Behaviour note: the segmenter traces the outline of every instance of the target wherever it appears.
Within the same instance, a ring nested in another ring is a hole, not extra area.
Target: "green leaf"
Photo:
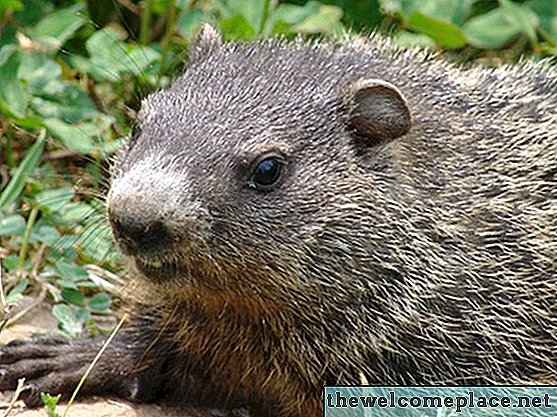
[[[408,24],[409,28],[415,31],[426,35],[435,40],[440,45],[448,49],[460,48],[466,45],[466,37],[461,29],[451,23],[447,22],[427,16],[419,12],[413,12],[409,15]]]
[[[21,0],[24,5],[23,10],[15,12],[14,16],[19,25],[26,27],[30,27],[35,24],[39,22],[43,17],[53,12],[55,8],[54,3],[50,0]]]
[[[23,236],[25,231],[26,222],[24,217],[18,214],[14,214],[9,216],[4,216],[0,215],[0,236]]]
[[[122,149],[124,145],[127,141],[127,137],[120,137],[115,140],[109,141],[110,140],[105,140],[98,145],[101,154],[106,160],[110,156],[117,153]],[[112,122],[112,118],[108,118],[104,121],[107,125],[105,129],[109,129],[109,127]],[[106,135],[98,135],[103,137]]]
[[[58,287],[63,288],[67,288],[71,289],[78,290],[79,287],[76,282],[70,281],[63,279],[61,279],[56,281]]]
[[[477,47],[487,49],[497,49],[502,47],[514,37],[523,34],[529,38],[532,42],[536,41],[536,32],[538,25],[538,20],[535,14],[529,9],[523,5],[519,5],[506,0],[500,0],[501,7],[479,16],[470,20],[464,25],[463,30],[467,37],[470,44]]]
[[[70,264],[65,262],[58,262],[55,266],[56,270],[60,275],[64,279],[73,282],[88,278],[89,274],[87,270],[81,267],[74,264]]]
[[[339,24],[343,14],[342,10],[338,7],[330,5],[323,5],[318,2],[310,1],[303,7],[314,7],[316,3],[318,6],[318,11],[294,26],[294,30],[298,32],[310,34],[319,33],[330,33]]]
[[[23,3],[19,0],[0,0],[0,10],[8,11],[6,10],[15,11],[22,10],[23,8]]]
[[[62,298],[70,304],[76,305],[77,306],[82,307],[86,305],[85,298],[77,289],[65,287],[66,288],[62,288],[62,293],[61,291]]]
[[[319,13],[319,4],[315,2],[310,2],[303,6],[288,4],[280,4],[274,11],[269,18],[266,33],[268,35],[272,33],[285,33],[294,32],[293,26],[302,23],[303,21],[311,16]]]
[[[219,27],[222,32],[225,39],[230,40],[236,40],[241,39],[248,40],[253,39],[256,35],[256,30],[250,23],[243,15],[236,15],[230,17],[224,18],[219,21]]]
[[[127,45],[126,52],[127,59],[124,63],[126,70],[121,72],[128,72],[136,76],[143,75],[150,73],[156,73],[157,68],[160,61],[161,53],[152,48],[141,45]]]
[[[69,188],[59,188],[57,189],[46,190],[36,195],[35,200],[36,202],[43,211],[47,211],[54,212],[59,211],[74,197],[75,193],[73,189]]]
[[[66,234],[59,239],[54,246],[51,246],[48,256],[49,261],[56,264],[62,261],[62,259],[67,262],[74,262],[77,256],[77,253],[74,247],[76,239],[75,235]]]
[[[451,20],[457,26],[461,27],[464,22],[468,19],[472,11],[472,8],[476,0],[456,0],[456,4],[453,10]]]
[[[77,241],[81,244],[80,247],[86,256],[98,262],[103,262],[118,256],[118,252],[116,250],[108,227],[100,227],[104,223],[97,222],[87,226],[83,234],[87,238]]]
[[[105,293],[97,293],[90,299],[88,303],[89,309],[95,312],[102,312],[107,311],[111,304],[111,299],[109,295]]]
[[[111,28],[106,28],[96,32],[86,41],[86,48],[91,58],[89,61],[73,61],[84,67],[83,69],[99,80],[107,80],[115,82],[119,81],[122,75],[126,74],[137,75],[144,75],[160,61],[160,53],[149,47],[138,45],[127,45],[123,41],[126,35],[121,31]]]
[[[14,116],[13,117],[14,124],[16,124],[21,127],[29,131],[37,130],[43,127],[42,120],[35,116],[29,115],[21,118]],[[1,102],[0,104],[0,110],[1,108]]]
[[[24,117],[28,105],[29,95],[27,91],[21,84],[18,78],[18,72],[21,61],[20,52],[16,49],[14,45],[6,45],[0,51],[0,111],[18,117]]]
[[[228,14],[233,17],[241,16],[244,19],[238,19],[237,22],[242,22],[244,29],[250,27],[255,34],[259,33],[260,28],[264,27],[265,9],[267,1],[263,0],[225,0],[223,2],[228,10]],[[276,2],[276,0],[268,2],[270,3],[270,9],[274,9]],[[232,32],[228,32],[229,36]]]
[[[7,293],[6,299],[6,303],[9,304],[16,303],[21,299],[22,295],[22,294],[28,286],[29,285],[29,281],[28,279],[24,279],[20,281]]]
[[[90,313],[88,309],[84,307],[78,309],[77,310],[75,315],[77,320],[81,323],[85,324],[85,321],[89,319],[90,317]]]
[[[89,204],[82,202],[76,202],[72,203],[68,203],[65,208],[65,209],[61,215],[63,221],[70,224],[73,223],[75,224],[83,220],[95,212],[93,208]]]
[[[34,93],[41,93],[44,88],[50,83],[54,81],[59,81],[62,73],[61,66],[43,53],[37,53],[27,53],[21,54],[21,63],[18,74],[19,79],[24,81]]]
[[[2,259],[2,263],[3,269],[4,267],[6,271],[14,272],[17,270],[18,266],[18,260],[19,256],[16,254],[12,254],[14,255],[8,255],[7,257],[3,258]]]
[[[16,170],[13,176],[5,188],[0,195],[0,210],[12,203],[18,198],[22,191],[28,178],[37,165],[42,154],[45,142],[45,135],[41,135],[37,141],[28,151],[26,155]]]
[[[166,11],[170,5],[170,1],[175,1],[173,0],[150,0],[149,2],[150,10],[153,12],[158,14],[162,14],[166,12]]]
[[[345,19],[351,22],[350,25],[352,29],[357,30],[361,28],[367,33],[369,29],[378,27],[382,22],[384,17],[378,0],[338,0],[334,1],[326,1],[329,3],[342,7]]]
[[[43,404],[48,417],[61,417],[56,411],[56,407],[61,399],[61,393],[55,396],[49,395],[51,394],[40,392],[40,399]]]
[[[114,65],[118,70],[121,68],[123,59],[127,59],[125,48],[122,41],[126,38],[126,34],[121,30],[111,27],[107,27],[91,35],[86,42],[86,48],[94,64],[100,65],[104,65],[109,63]]]
[[[33,91],[33,96],[30,101],[30,107],[43,118],[54,118],[61,119],[68,122],[73,122],[94,117],[100,114],[90,97],[83,91],[74,85],[57,81],[49,82],[41,91]]]
[[[415,2],[405,7],[405,14],[409,16],[414,12],[419,12],[431,18],[447,22],[451,22],[458,26],[462,24],[467,19],[470,14],[474,0],[422,0],[424,1]]]
[[[502,10],[506,13],[507,19],[511,24],[528,37],[531,42],[535,42],[537,39],[536,31],[539,22],[536,15],[528,8],[514,3],[508,0],[499,0]]]
[[[27,33],[28,36],[40,43],[51,47],[58,50],[65,42],[73,36],[75,32],[83,26],[87,21],[87,17],[83,15],[85,3],[79,3],[69,7],[57,10],[47,15],[32,28]]]
[[[502,8],[497,8],[487,13],[471,19],[464,25],[462,29],[468,40],[468,43],[476,47],[486,49],[497,49],[503,47],[511,39],[520,33],[520,29],[513,25],[509,20],[507,14]]]
[[[56,118],[68,121],[76,121],[101,115],[89,96],[78,87],[68,82],[63,82],[61,78],[62,70],[58,64],[43,53],[26,53],[21,55],[21,63],[18,73],[18,77],[26,86],[32,96],[29,102],[31,109],[42,118]]]
[[[187,8],[181,13],[177,23],[178,30],[183,37],[187,39],[192,39],[197,33],[202,23],[208,19],[203,11],[203,10],[197,7],[192,8]]]
[[[82,324],[80,323],[72,309],[66,304],[58,304],[52,307],[52,311],[53,315],[58,319],[60,329],[67,334],[73,337],[77,336],[81,333],[82,329]]]
[[[537,15],[541,27],[555,39],[557,40],[557,1],[537,0],[531,0],[525,4]]]
[[[431,37],[421,34],[412,33],[404,30],[400,30],[394,38],[395,43],[401,47],[404,48],[418,47],[423,48],[431,48],[435,47],[435,42]]]
[[[266,30],[270,32],[266,32],[267,35],[271,34],[274,35],[286,35],[293,34],[294,32],[290,25],[285,22],[286,21],[280,20],[273,20],[272,25],[269,29]]]
[[[57,229],[53,226],[48,224],[40,223],[33,228],[29,241],[30,242],[39,242],[44,243],[48,245],[54,245],[60,238],[60,234]]]
[[[71,125],[55,118],[44,119],[44,124],[53,137],[62,143],[67,148],[75,152],[82,154],[89,154],[97,149],[97,146],[93,140],[92,136],[96,136],[96,127],[91,124]]]
[[[14,26],[10,24],[7,24],[3,27],[2,32],[0,38],[0,49],[8,45],[15,45],[18,43],[17,38],[17,30]],[[0,14],[2,13],[0,10]]]

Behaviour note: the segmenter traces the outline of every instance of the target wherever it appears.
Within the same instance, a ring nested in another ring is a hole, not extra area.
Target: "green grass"
[[[166,86],[183,65],[188,46],[203,21],[215,24],[227,40],[246,40],[274,36],[337,36],[347,31],[368,33],[375,29],[391,34],[397,43],[447,50],[459,60],[480,60],[492,64],[516,60],[525,55],[538,59],[557,55],[557,2],[550,0],[511,1],[507,0],[347,0],[278,2],[271,0],[145,0],[140,2],[88,1],[0,0],[0,256],[2,260],[3,326],[14,324],[39,303],[48,302],[59,322],[59,331],[74,336],[106,331],[107,318],[112,317],[117,277],[124,270],[122,261],[114,249],[104,215],[103,198],[107,188],[109,160],[121,145],[133,122],[142,96],[157,88]],[[32,298],[16,316],[8,306],[22,302],[24,295]]]

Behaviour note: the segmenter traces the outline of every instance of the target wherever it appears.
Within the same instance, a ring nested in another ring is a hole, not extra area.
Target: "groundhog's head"
[[[223,44],[219,34],[209,26],[204,26],[192,47],[187,69],[168,89],[151,95],[144,100],[136,125],[116,165],[108,202],[109,216],[115,238],[124,253],[130,256],[144,276],[157,282],[204,283],[232,288],[261,288],[259,277],[281,276],[283,280],[300,280],[313,250],[329,243],[322,236],[323,230],[334,226],[334,215],[329,207],[343,189],[336,184],[349,182],[355,158],[365,151],[406,133],[410,126],[410,114],[402,93],[394,85],[365,73],[365,67],[350,66],[350,57],[343,56],[333,44],[273,41],[244,44]],[[356,215],[359,208],[346,203],[342,210],[353,210]],[[270,285],[279,285],[271,279],[266,281]]]

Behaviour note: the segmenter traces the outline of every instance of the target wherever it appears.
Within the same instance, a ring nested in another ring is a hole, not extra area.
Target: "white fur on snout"
[[[177,173],[171,170],[169,166],[164,164],[162,158],[152,156],[144,159],[133,164],[129,170],[121,174],[121,176],[114,179],[110,189],[109,200],[111,196],[123,196],[131,193],[136,194],[143,194],[152,193],[155,191],[171,195],[178,196],[181,189],[181,184],[177,179]]]
[[[151,155],[135,163],[127,170],[113,180],[108,196],[108,207],[114,209],[117,204],[127,204],[131,201],[152,212],[157,212],[160,219],[165,219],[165,223],[171,226],[175,223],[179,224],[184,219],[195,214],[199,208],[199,203],[194,201],[191,194],[191,188],[187,173],[182,163],[179,167],[176,158],[172,159],[159,155]]]

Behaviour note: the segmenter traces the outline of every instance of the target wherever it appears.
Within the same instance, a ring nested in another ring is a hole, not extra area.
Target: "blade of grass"
[[[2,310],[3,310],[7,307],[7,303],[5,294],[4,293],[3,283],[2,270],[2,260],[0,257],[0,302]]]
[[[265,0],[263,11],[263,15],[261,21],[259,29],[258,34],[261,35],[263,34],[270,14],[271,2],[271,0]]]
[[[17,268],[18,272],[22,272],[27,254],[30,236],[38,214],[40,210],[36,207],[32,209],[28,219],[21,246],[18,258]]]
[[[79,382],[63,412],[62,417],[66,417],[69,411],[69,410],[85,381],[92,371],[98,361],[102,355],[122,326],[127,318],[127,314],[125,314],[118,323],[97,354],[89,366]]]
[[[140,8],[141,12],[140,19],[140,26],[139,43],[143,45],[147,45],[150,41],[151,21],[151,0],[142,0],[140,3]]]
[[[166,28],[163,38],[161,42],[162,49],[161,60],[159,71],[157,77],[159,82],[163,75],[167,57],[170,46],[170,41],[172,37],[176,20],[177,11],[176,2],[172,0],[168,8]]]
[[[8,321],[7,314],[8,316],[9,310],[7,304],[6,297],[4,293],[3,281],[2,270],[2,260],[0,257],[0,298],[2,313],[2,319],[0,322],[0,334],[1,334]]]
[[[12,203],[19,197],[24,187],[28,177],[37,165],[44,149],[46,134],[46,130],[42,129],[36,142],[32,146],[16,170],[13,176],[2,193],[0,195],[0,210]]]

